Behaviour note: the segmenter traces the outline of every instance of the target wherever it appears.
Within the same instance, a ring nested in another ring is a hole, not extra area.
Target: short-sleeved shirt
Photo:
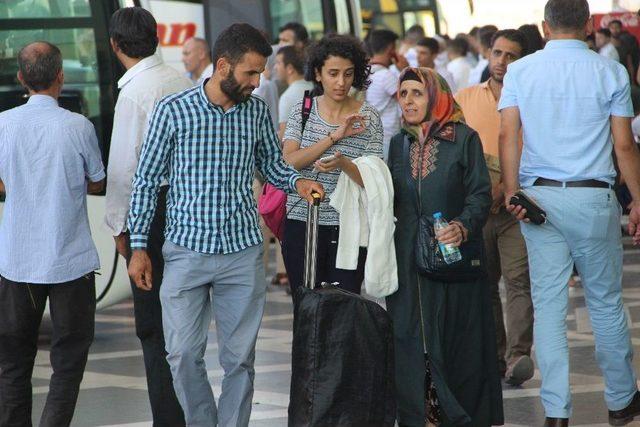
[[[491,179],[493,184],[500,182],[500,176],[501,170],[499,160],[499,148],[498,144],[501,122],[500,114],[497,109],[498,103],[489,85],[489,81],[467,88],[456,93],[455,98],[462,109],[464,114],[466,124],[475,130],[479,134],[482,144],[486,162],[489,170]]]
[[[286,123],[289,116],[294,105],[303,99],[305,91],[314,89],[313,83],[305,80],[297,80],[289,85],[289,87],[284,91],[280,97],[278,109],[279,117],[279,123]]]
[[[383,135],[383,130],[380,117],[376,109],[365,101],[361,107],[359,113],[367,118],[366,123],[367,129],[361,133],[338,141],[324,153],[322,157],[333,155],[337,151],[351,159],[369,155],[376,156],[382,159],[383,153],[382,145]],[[330,132],[336,130],[339,126],[327,123],[318,113],[317,98],[314,98],[311,111],[302,134],[301,130],[302,100],[295,105],[287,122],[284,140],[292,140],[300,143],[300,148],[306,148],[327,137]],[[319,216],[319,225],[339,226],[339,213],[329,205],[329,197],[334,191],[341,171],[337,170],[327,173],[314,172],[314,166],[312,164],[299,171],[301,175],[306,178],[318,181],[323,185],[327,197],[321,202]],[[287,218],[295,220],[306,221],[307,215],[307,203],[296,194],[289,194],[287,202]]]
[[[383,149],[384,159],[386,160],[388,156],[389,145],[391,138],[399,132],[400,126],[401,111],[396,97],[396,93],[398,89],[398,75],[389,68],[379,64],[373,64],[371,68],[371,73],[370,77],[371,83],[367,89],[366,94],[366,101],[372,105],[380,114],[384,132],[383,141]]]
[[[518,106],[522,123],[524,144],[520,167],[520,186],[531,186],[538,177],[557,180],[561,182],[595,179],[614,184],[616,172],[613,164],[610,122],[610,116],[633,117],[628,73],[623,66],[590,50],[584,42],[577,40],[554,40],[547,43],[545,48],[509,65],[499,105],[500,110]]]
[[[105,174],[94,126],[83,116],[60,108],[54,98],[42,95],[33,95],[25,105],[0,113],[0,179],[4,182],[7,194],[0,231],[0,275],[14,282],[41,284],[52,284],[68,282],[100,268],[98,255],[92,239],[89,224],[86,199],[87,181],[96,182],[104,178]]]

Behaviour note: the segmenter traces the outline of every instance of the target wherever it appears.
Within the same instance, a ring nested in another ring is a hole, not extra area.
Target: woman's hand
[[[327,173],[339,169],[344,169],[345,162],[349,162],[350,160],[342,155],[338,150],[334,155],[335,159],[329,161],[324,163],[319,160],[317,160],[314,164],[315,169],[319,172],[323,173]]]
[[[439,243],[447,245],[450,244],[455,247],[459,247],[463,242],[463,234],[461,228],[456,224],[450,223],[447,227],[436,232],[436,238],[438,239]]]
[[[334,143],[344,138],[359,134],[366,130],[365,116],[358,114],[351,114],[345,118],[344,123],[337,129],[330,134],[330,136],[334,142]]]

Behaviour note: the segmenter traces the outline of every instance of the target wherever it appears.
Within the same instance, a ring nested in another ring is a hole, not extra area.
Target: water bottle
[[[439,243],[439,247],[444,259],[447,264],[451,264],[461,260],[462,258],[459,248],[451,244],[443,244]],[[436,233],[440,230],[444,229],[448,226],[448,222],[443,218],[441,212],[437,212],[433,214],[434,222],[434,230]]]

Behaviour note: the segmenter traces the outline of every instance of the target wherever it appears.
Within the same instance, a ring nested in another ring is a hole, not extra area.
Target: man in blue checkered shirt
[[[262,260],[262,238],[252,191],[254,172],[256,167],[270,183],[286,191],[295,191],[309,201],[313,191],[325,195],[320,183],[304,179],[282,159],[280,146],[265,102],[252,95],[272,49],[258,30],[247,24],[234,24],[221,33],[213,47],[214,75],[194,88],[163,98],[154,109],[135,176],[128,224],[132,251],[129,274],[140,289],[150,289],[152,273],[151,263],[145,249],[156,204],[156,196],[161,183],[168,180],[166,238],[163,253],[165,263],[164,276],[160,293],[165,341],[176,394],[184,411],[187,425],[248,426],[253,392],[255,345],[265,303],[266,283]],[[215,315],[220,363],[225,372],[218,408],[215,403],[204,362],[211,311]]]

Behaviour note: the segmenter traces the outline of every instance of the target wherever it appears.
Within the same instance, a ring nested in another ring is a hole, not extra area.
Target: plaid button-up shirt
[[[164,178],[169,184],[165,237],[172,242],[197,252],[221,254],[234,253],[263,242],[252,188],[256,167],[269,182],[286,191],[293,191],[300,175],[283,161],[280,145],[272,124],[266,103],[256,96],[225,111],[209,101],[204,91],[204,83],[194,88],[163,98],[154,109],[141,153],[140,160],[134,179],[128,224],[132,249],[146,249],[148,232],[154,215],[158,189]]]

